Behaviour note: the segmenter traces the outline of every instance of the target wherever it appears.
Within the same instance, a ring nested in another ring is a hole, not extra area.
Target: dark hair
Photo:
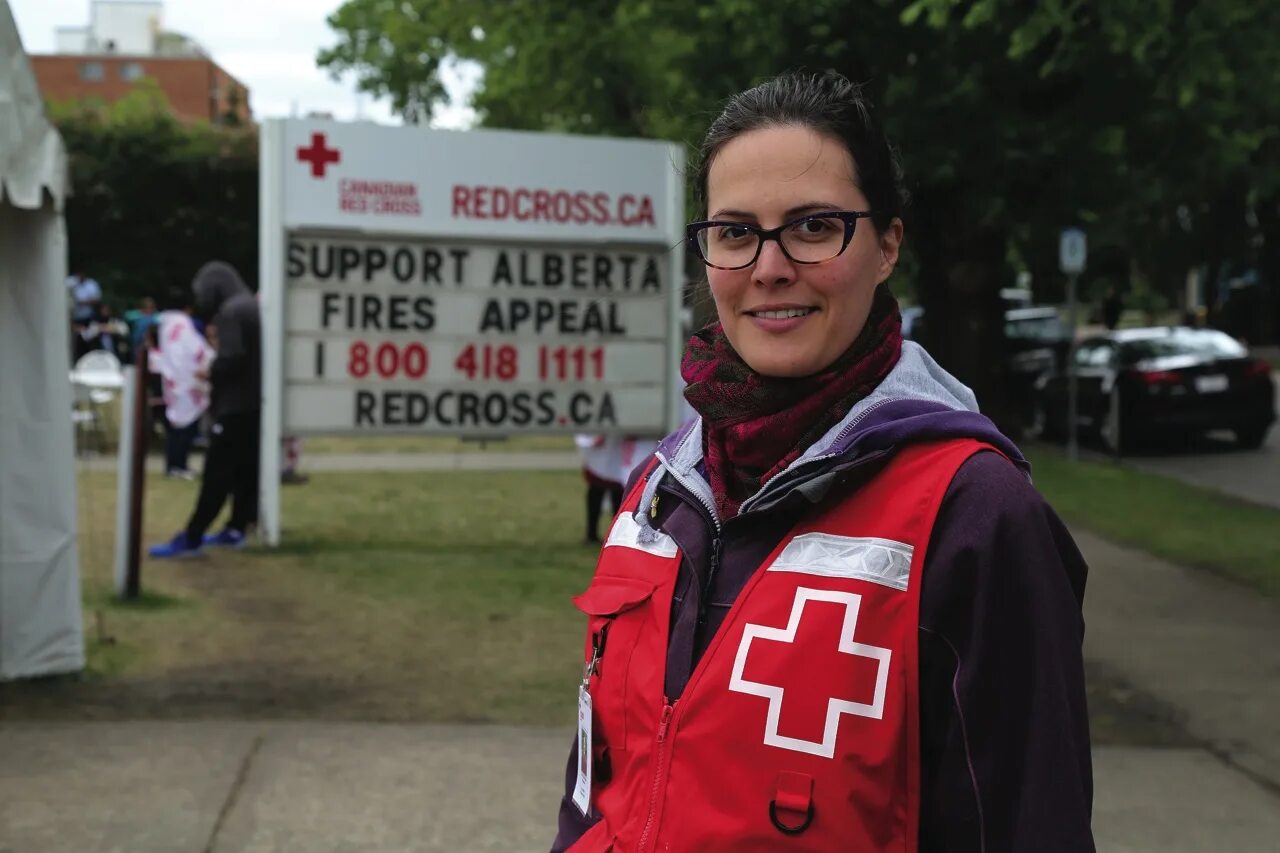
[[[747,132],[766,127],[789,126],[805,127],[840,140],[849,152],[854,163],[857,185],[867,198],[873,213],[872,221],[879,232],[886,230],[894,218],[901,216],[905,202],[900,165],[877,120],[871,103],[861,87],[834,70],[822,73],[788,72],[731,97],[721,113],[709,127],[699,152],[699,164],[695,174],[697,198],[705,206],[709,171],[714,158],[726,143]]]

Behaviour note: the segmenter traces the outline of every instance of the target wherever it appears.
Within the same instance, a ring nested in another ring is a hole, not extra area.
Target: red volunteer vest
[[[593,806],[603,818],[570,848],[575,853],[603,851],[837,851],[914,853],[917,847],[920,781],[917,636],[921,569],[940,502],[957,469],[971,454],[990,447],[970,439],[917,445],[897,454],[878,475],[847,498],[807,518],[788,534],[747,583],[674,705],[662,695],[671,603],[681,556],[672,539],[634,521],[644,477],[628,496],[610,532],[591,584],[574,602],[588,617],[586,660],[603,645],[599,664],[589,683],[593,706]]]

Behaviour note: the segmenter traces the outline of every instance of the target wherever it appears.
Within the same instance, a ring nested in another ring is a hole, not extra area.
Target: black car
[[[1185,327],[1161,327],[1121,330],[1081,340],[1075,351],[1078,397],[1077,426],[1082,430],[1100,437],[1111,447],[1138,448],[1155,438],[1172,435],[1200,434],[1216,429],[1233,430],[1239,446],[1259,448],[1276,416],[1271,368],[1268,362],[1249,357],[1244,347],[1223,332]],[[1042,379],[1037,386],[1037,417],[1043,434],[1060,438],[1066,433],[1068,394],[1066,374],[1060,371]],[[1118,401],[1118,419],[1111,407]]]
[[[1004,313],[1002,374],[1008,399],[1023,427],[1033,426],[1035,385],[1044,376],[1058,371],[1065,363],[1071,340],[1070,329],[1061,319],[1056,309],[1050,306],[1034,306],[1018,301],[1026,291],[1008,289],[1000,293],[1007,307]],[[919,307],[902,308],[902,333],[905,338],[927,344],[926,322],[923,309]]]
[[[1061,320],[1056,309],[1045,306],[1030,306],[1006,310],[1005,315],[1004,337],[1007,356],[1006,367],[1011,374],[1036,379],[1046,374],[1057,372],[1064,363],[1069,350],[1071,335],[1069,327]]]

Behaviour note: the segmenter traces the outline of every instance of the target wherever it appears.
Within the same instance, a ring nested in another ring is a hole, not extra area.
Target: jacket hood
[[[233,266],[223,261],[212,261],[203,265],[195,275],[192,286],[197,314],[206,320],[212,318],[227,301],[237,295],[250,293],[249,289]]]
[[[907,444],[947,439],[973,438],[993,445],[1029,477],[1030,465],[1014,443],[998,430],[993,422],[979,412],[974,393],[939,366],[920,345],[905,340],[898,363],[873,392],[854,406],[849,414],[784,470],[763,485],[760,491],[743,503],[742,511],[764,508],[791,490],[832,479],[825,475],[841,471],[872,455],[888,455]],[[661,442],[656,453],[663,470],[700,499],[714,513],[715,502],[702,471],[702,420],[696,417]],[[652,476],[640,505],[646,507],[662,476]]]

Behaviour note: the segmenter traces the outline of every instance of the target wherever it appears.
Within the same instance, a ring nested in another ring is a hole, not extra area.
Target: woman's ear
[[[882,283],[889,278],[897,264],[904,231],[903,221],[896,217],[884,232],[878,235],[881,262],[877,274],[877,284]]]

